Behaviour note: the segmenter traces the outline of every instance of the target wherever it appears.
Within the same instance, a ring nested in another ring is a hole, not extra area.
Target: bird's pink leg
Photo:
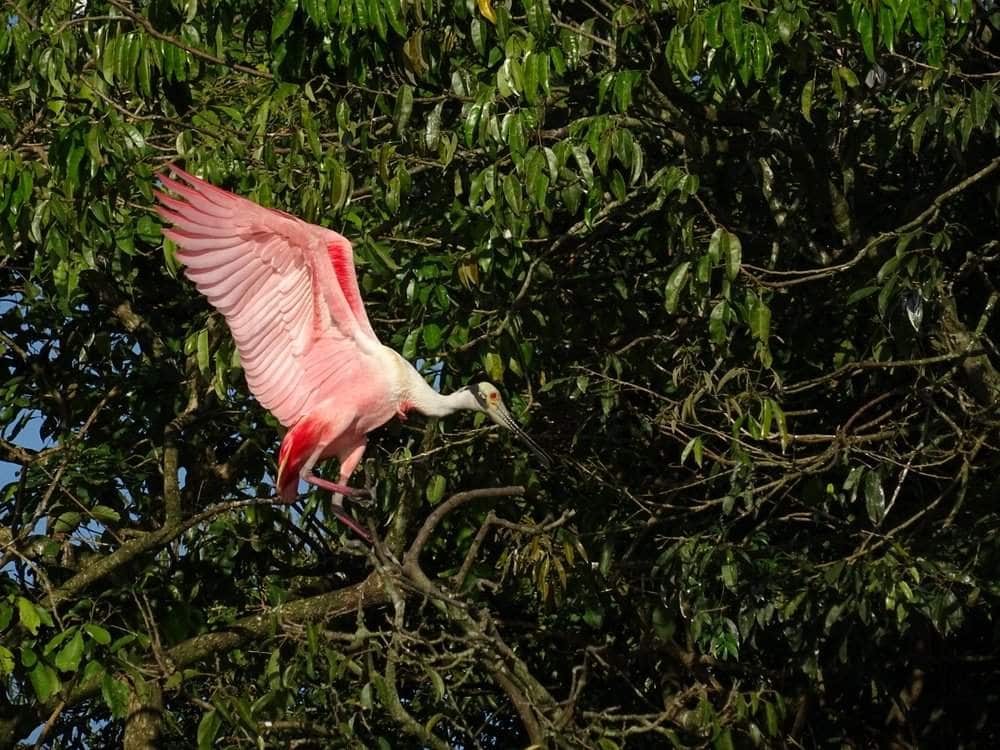
[[[366,491],[327,481],[311,473],[301,478],[306,482],[313,485],[330,491],[334,493],[333,502],[331,509],[337,519],[348,527],[367,542],[371,542],[371,536],[343,507],[343,496],[359,495]]]
[[[341,454],[340,459],[340,482],[345,486],[350,477],[362,458],[366,449],[366,445],[367,441],[366,437],[362,437],[360,442],[349,450],[346,454]],[[342,494],[352,494],[350,492]]]
[[[330,482],[310,473],[302,477],[306,482],[334,493],[332,511],[338,519],[366,541],[371,542],[371,537],[343,507],[343,496],[358,496],[369,493],[367,490],[361,490],[349,487],[346,483],[363,456],[366,446],[366,440],[362,439],[361,443],[350,449],[348,453],[340,459],[340,484]]]
[[[343,484],[334,483],[317,476],[317,475],[310,473],[301,477],[306,482],[320,488],[325,489],[338,494],[348,496],[357,495],[364,496],[368,491],[364,489],[353,488]]]
[[[364,496],[370,494],[368,490],[349,487],[346,483],[363,456],[366,448],[366,439],[363,438],[360,443],[350,448],[347,453],[340,456],[340,483],[334,483],[316,476],[311,470],[311,464],[307,465],[306,470],[300,477],[305,481],[313,485],[336,493],[335,501],[338,505],[342,505],[342,496]]]

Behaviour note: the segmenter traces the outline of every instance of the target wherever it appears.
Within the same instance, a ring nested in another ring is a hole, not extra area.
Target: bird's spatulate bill
[[[552,463],[552,459],[525,431],[515,424],[511,428],[514,433],[519,439],[523,441],[542,463],[545,468],[551,467]]]
[[[547,469],[552,463],[552,459],[517,423],[503,404],[500,404],[487,412],[495,422],[515,434],[520,440],[526,444]]]

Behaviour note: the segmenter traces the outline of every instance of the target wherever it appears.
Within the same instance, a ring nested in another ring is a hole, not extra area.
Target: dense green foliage
[[[0,31],[0,459],[17,469],[0,506],[0,747],[10,747],[41,727],[51,747],[166,746],[474,747],[855,746],[996,746],[1000,743],[998,450],[1000,221],[1000,14],[986,1],[556,0],[213,0],[7,0]],[[486,374],[558,463],[544,472],[523,448],[469,416],[391,424],[377,433],[355,482],[377,486],[377,502],[357,511],[387,538],[376,554],[350,544],[315,494],[296,511],[269,505],[279,427],[248,394],[224,323],[183,277],[150,209],[156,176],[171,160],[230,190],[339,230],[355,242],[359,276],[376,332],[450,390]],[[490,498],[452,493],[519,484]]]

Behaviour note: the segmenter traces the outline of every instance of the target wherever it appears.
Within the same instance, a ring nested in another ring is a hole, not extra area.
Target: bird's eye
[[[498,393],[494,391],[489,394],[490,401],[493,403],[497,402],[499,397]]]

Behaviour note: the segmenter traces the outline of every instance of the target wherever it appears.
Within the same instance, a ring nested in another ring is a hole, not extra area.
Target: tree
[[[9,1],[0,33],[0,123],[2,460],[12,467],[0,507],[0,747],[29,739],[57,747],[151,746],[596,747],[870,745],[997,745],[998,397],[999,15],[988,1],[712,2],[289,0],[267,4],[157,0]],[[170,160],[247,197],[337,229],[354,240],[361,284],[376,332],[448,391],[486,373],[559,462],[546,473],[516,444],[470,418],[388,425],[377,434],[356,480],[377,488],[374,504],[356,509],[380,537],[371,549],[351,542],[314,493],[294,510],[270,505],[279,426],[248,395],[226,326],[185,279],[150,210],[156,177]]]

